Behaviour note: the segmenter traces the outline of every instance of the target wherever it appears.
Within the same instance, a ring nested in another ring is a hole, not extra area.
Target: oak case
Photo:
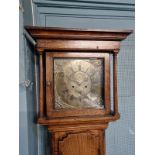
[[[52,133],[51,144],[51,155],[105,155],[105,130],[108,126],[109,122],[117,120],[120,116],[118,110],[117,80],[117,55],[119,51],[120,47],[120,42],[128,36],[132,31],[130,30],[104,30],[82,29],[74,29],[54,28],[32,27],[26,27],[26,29],[36,42],[36,51],[38,55],[39,59],[39,108],[38,123],[42,125],[46,125],[48,127],[48,131]],[[63,58],[61,59],[73,58],[84,59],[82,58],[91,59],[103,59],[103,78],[104,76],[103,85],[104,90],[103,92],[104,108],[102,109],[89,108],[71,109],[54,109],[55,102],[54,95],[55,97],[54,80],[54,58]],[[110,77],[110,55],[114,56],[113,57],[113,77]],[[114,88],[113,89],[113,107],[111,107],[110,94],[110,87]],[[110,78],[114,79],[113,80],[113,85],[110,85]]]

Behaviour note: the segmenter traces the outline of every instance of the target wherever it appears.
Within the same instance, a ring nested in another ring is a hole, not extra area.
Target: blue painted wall
[[[48,134],[47,129],[36,124],[37,107],[38,85],[37,80],[38,82],[38,61],[36,56],[32,54],[33,48],[26,40],[23,34],[23,25],[52,26],[57,27],[94,28],[117,29],[134,29],[134,0],[111,0],[107,1],[97,0],[73,0],[75,1],[67,0],[22,0],[21,5],[23,6],[24,12],[20,11],[20,155],[49,155],[49,144],[46,142],[50,135]],[[134,79],[135,75],[134,68],[134,33],[122,42],[122,47],[119,55],[118,66],[118,72],[119,110],[121,114],[121,118],[119,121],[110,124],[106,134],[107,150],[106,148],[107,155],[134,155],[134,102],[135,97],[134,86]],[[30,86],[26,87],[22,84],[24,80],[28,80],[31,82]]]
[[[28,133],[27,129],[28,125],[27,116],[27,108],[26,95],[26,91],[22,84],[25,79],[25,61],[24,56],[25,58],[24,45],[23,28],[23,12],[21,8],[19,11],[19,21],[20,19],[19,26],[19,58],[20,56],[19,63],[19,71],[20,75],[19,80],[20,84],[19,91],[19,113],[19,129],[20,127],[19,134],[19,141],[20,145],[19,154],[22,155],[28,155]]]

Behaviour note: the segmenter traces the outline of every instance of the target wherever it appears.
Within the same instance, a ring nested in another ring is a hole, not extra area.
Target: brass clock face
[[[85,108],[94,108],[99,109],[104,108],[103,91],[103,60],[101,59],[72,59],[68,58],[64,59],[56,58],[54,60],[54,87],[55,109],[70,109],[74,108],[78,109]]]

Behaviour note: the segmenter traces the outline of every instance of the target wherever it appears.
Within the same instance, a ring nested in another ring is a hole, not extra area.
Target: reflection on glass
[[[74,108],[78,109],[85,108],[91,108],[100,109],[104,107],[103,94],[103,60],[99,59],[68,59],[70,58],[65,59],[55,58],[54,61],[54,87],[55,109],[70,109]]]

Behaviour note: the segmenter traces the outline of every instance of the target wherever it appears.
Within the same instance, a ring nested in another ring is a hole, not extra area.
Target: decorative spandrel
[[[55,58],[54,61],[54,96],[55,102],[54,108],[57,109],[73,109],[91,108],[100,109],[104,108],[104,98],[103,94],[104,81],[103,77],[104,68],[104,64],[103,59],[76,59],[64,58],[66,59],[59,58]]]

